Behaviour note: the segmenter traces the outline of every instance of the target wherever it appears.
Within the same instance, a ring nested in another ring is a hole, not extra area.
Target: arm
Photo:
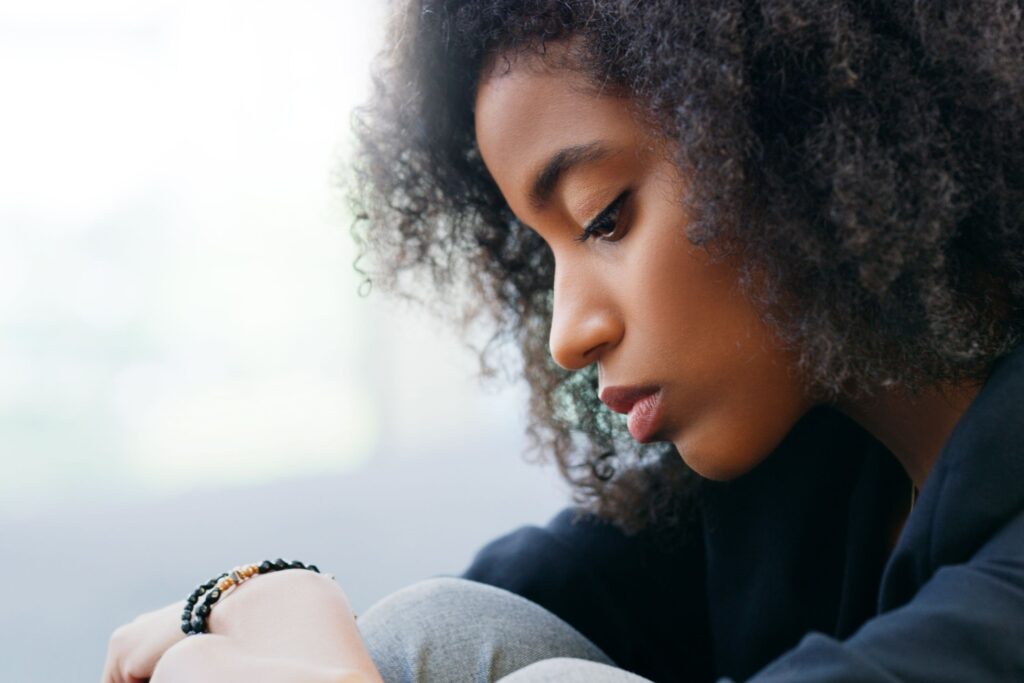
[[[905,681],[995,683],[999,681],[1024,680],[1024,515],[1022,511],[967,563],[943,567],[925,584],[907,605],[867,621],[853,636],[842,642],[817,633],[806,635],[799,645],[751,678],[748,683],[822,683],[859,681],[875,683]]]

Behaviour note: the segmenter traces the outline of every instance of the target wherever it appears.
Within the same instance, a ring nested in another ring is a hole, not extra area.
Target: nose
[[[579,370],[599,359],[606,350],[615,346],[622,337],[624,326],[608,290],[598,272],[594,272],[595,264],[590,263],[575,267],[556,265],[554,279],[554,296],[549,344],[551,356],[558,365],[568,370]]]

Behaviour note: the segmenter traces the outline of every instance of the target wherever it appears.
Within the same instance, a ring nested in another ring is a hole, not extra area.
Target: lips
[[[630,433],[638,442],[645,443],[651,440],[657,430],[661,417],[661,389],[656,385],[647,385],[639,387],[607,387],[600,392],[600,400],[615,412],[628,415],[627,425]]]

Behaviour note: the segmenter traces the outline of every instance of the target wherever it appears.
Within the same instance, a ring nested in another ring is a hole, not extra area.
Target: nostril
[[[615,341],[614,334],[609,325],[601,324],[592,319],[588,324],[577,324],[555,332],[550,339],[549,351],[554,361],[566,370],[580,370],[595,362],[599,361],[602,355]]]

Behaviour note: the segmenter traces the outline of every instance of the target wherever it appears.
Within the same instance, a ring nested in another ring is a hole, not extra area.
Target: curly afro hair
[[[980,0],[928,3],[905,0],[423,0],[409,3],[394,16],[388,46],[376,60],[373,97],[353,117],[358,143],[352,197],[359,216],[353,231],[364,255],[374,256],[373,279],[414,295],[426,282],[463,322],[484,321],[493,334],[482,354],[484,370],[494,370],[494,349],[518,348],[521,373],[531,386],[531,435],[540,453],[552,457],[577,492],[577,502],[633,531],[653,522],[673,523],[687,511],[697,479],[669,444],[638,446],[625,436],[622,421],[597,402],[595,369],[565,373],[550,360],[547,345],[552,302],[553,258],[542,240],[514,218],[482,163],[474,138],[473,105],[478,78],[490,59],[514,53],[539,54],[556,41],[573,39],[573,59],[555,66],[579,71],[639,103],[649,125],[678,149],[676,164],[691,180],[683,201],[693,217],[686,236],[714,257],[739,257],[741,286],[762,316],[800,355],[800,367],[824,402],[897,384],[915,392],[934,383],[984,380],[993,361],[1021,343],[1024,321],[1024,27],[1020,1]]]

